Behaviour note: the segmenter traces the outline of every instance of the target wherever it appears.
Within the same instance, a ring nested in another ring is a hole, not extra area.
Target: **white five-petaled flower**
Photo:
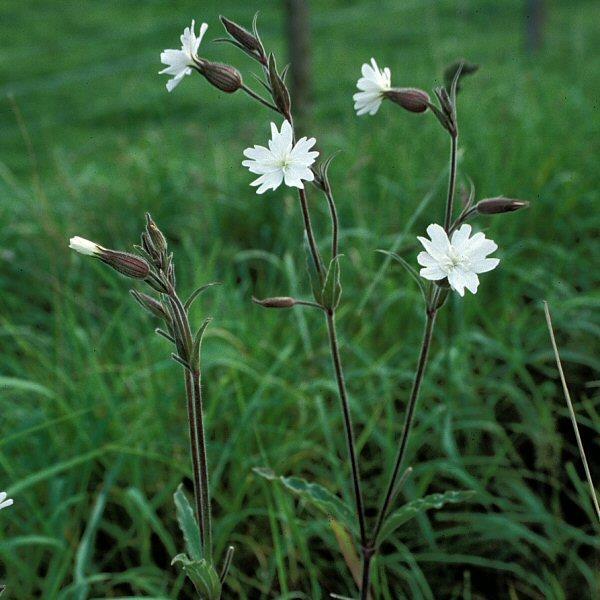
[[[6,508],[12,505],[13,503],[13,499],[7,499],[7,493],[5,492],[0,492],[0,510],[4,508]]]
[[[362,76],[357,83],[357,87],[360,91],[354,94],[353,98],[355,102],[354,107],[358,116],[368,114],[373,115],[377,113],[386,92],[391,90],[391,73],[389,68],[379,69],[376,61],[372,57],[370,65],[366,63],[362,65]]]
[[[161,63],[168,66],[158,73],[170,75],[173,77],[166,83],[166,88],[170,92],[179,84],[183,77],[192,73],[192,67],[196,66],[198,48],[208,27],[207,23],[202,23],[198,37],[195,34],[195,21],[193,20],[190,27],[186,27],[180,39],[182,45],[180,50],[172,49],[167,49],[162,52],[160,56]]]
[[[435,281],[447,278],[451,287],[463,297],[465,288],[475,294],[479,284],[478,274],[493,270],[501,262],[496,258],[486,258],[497,249],[497,244],[480,232],[470,237],[472,228],[469,224],[464,224],[452,234],[450,240],[443,227],[437,224],[432,224],[426,229],[430,239],[417,237],[426,250],[418,254],[417,261],[423,267],[420,271],[420,275],[426,279]]]
[[[69,248],[73,249],[79,253],[92,256],[100,254],[102,247],[97,244],[79,236],[77,236],[70,238]]]
[[[316,142],[315,138],[308,139],[304,136],[294,144],[293,139],[293,129],[290,123],[285,119],[279,132],[275,123],[271,123],[271,139],[268,143],[268,148],[261,146],[246,149],[243,154],[250,160],[243,160],[242,165],[248,168],[251,173],[261,175],[250,184],[258,187],[257,193],[261,194],[270,189],[276,190],[284,181],[287,186],[304,189],[303,181],[314,181],[314,174],[310,168],[320,152],[310,150]]]

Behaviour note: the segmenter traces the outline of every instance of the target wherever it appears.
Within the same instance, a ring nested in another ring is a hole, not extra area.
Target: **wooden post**
[[[541,49],[543,42],[543,37],[546,12],[546,5],[545,0],[526,0],[525,12],[526,26],[526,49],[531,55]]]
[[[289,55],[292,98],[294,113],[300,117],[301,121],[305,122],[310,111],[310,31],[309,8],[308,0],[286,0],[286,16],[287,36],[289,47]]]

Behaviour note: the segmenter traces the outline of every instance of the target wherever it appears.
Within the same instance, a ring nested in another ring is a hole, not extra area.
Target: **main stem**
[[[427,312],[426,322],[417,367],[408,404],[398,452],[395,463],[382,506],[379,513],[373,536],[373,543],[377,545],[377,539],[393,498],[397,479],[400,473],[413,423],[415,409],[418,399],[428,359],[436,315],[436,309],[432,309]]]
[[[327,323],[331,355],[340,397],[344,421],[348,451],[350,459],[354,492],[361,542],[364,547],[366,538],[366,533],[363,500],[361,488],[357,455],[347,391],[341,361],[335,321],[335,315],[333,310],[327,312]]]
[[[456,180],[457,160],[457,152],[458,134],[451,134],[451,148],[450,167],[448,188],[448,192],[444,224],[444,228],[446,232],[449,232],[452,223],[452,219]]]
[[[212,558],[212,542],[211,519],[210,493],[209,488],[208,466],[205,435],[203,417],[203,408],[201,384],[201,374],[200,369],[195,367],[192,376],[193,383],[194,415],[196,426],[199,456],[200,478],[201,484],[200,488],[201,500],[203,511],[201,516],[202,528],[205,532],[204,537],[204,557],[210,562]]]

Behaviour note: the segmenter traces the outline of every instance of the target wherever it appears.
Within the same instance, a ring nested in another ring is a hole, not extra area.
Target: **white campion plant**
[[[248,168],[250,172],[260,176],[249,185],[258,186],[257,194],[261,194],[270,189],[275,190],[284,182],[286,186],[304,189],[303,181],[314,181],[314,175],[310,167],[314,164],[315,160],[320,154],[316,151],[310,151],[316,142],[315,138],[309,138],[303,137],[294,144],[292,125],[285,119],[279,132],[275,123],[271,123],[271,138],[268,143],[268,148],[256,145],[252,148],[247,148],[244,153],[248,160],[243,160],[242,165]]]
[[[190,27],[186,27],[181,37],[181,49],[167,49],[162,52],[160,56],[161,63],[168,66],[158,73],[173,76],[166,84],[166,87],[169,92],[173,91],[185,76],[192,74],[192,68],[197,65],[198,58],[197,53],[204,35],[208,27],[207,23],[202,23],[198,37],[195,33],[195,22],[193,19]]]
[[[443,227],[437,224],[432,224],[426,229],[430,239],[418,235],[418,239],[426,250],[419,253],[417,260],[422,267],[420,274],[423,278],[433,281],[438,281],[447,278],[451,288],[458,292],[460,296],[464,296],[465,288],[475,295],[479,285],[478,274],[493,270],[501,262],[496,258],[488,258],[488,255],[498,249],[497,244],[480,232],[470,237],[472,227],[465,223],[449,237]]]

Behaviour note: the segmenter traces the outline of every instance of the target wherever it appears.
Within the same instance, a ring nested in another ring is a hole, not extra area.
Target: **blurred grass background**
[[[241,95],[222,96],[199,77],[188,78],[168,95],[158,58],[162,48],[174,47],[190,18],[210,23],[207,41],[220,36],[219,12],[249,26],[255,9],[266,46],[286,56],[283,2],[50,2],[5,0],[0,8],[0,483],[16,500],[0,517],[0,574],[10,598],[191,597],[191,592],[169,561],[182,546],[173,514],[172,492],[190,474],[181,372],[127,293],[129,282],[67,249],[68,237],[80,235],[123,250],[136,241],[149,209],[174,248],[182,291],[215,279],[224,283],[195,306],[195,321],[210,313],[215,318],[203,350],[218,553],[231,541],[237,548],[226,598],[322,598],[330,592],[351,595],[353,586],[327,522],[251,472],[258,465],[316,481],[351,499],[343,435],[321,318],[309,312],[264,311],[250,303],[251,295],[308,294],[297,203],[290,189],[257,197],[248,185],[253,177],[240,166],[244,147],[266,142],[271,115]],[[600,74],[600,26],[594,1],[549,2],[543,48],[531,56],[524,51],[524,3],[518,0],[311,2],[314,113],[309,129],[326,155],[342,149],[331,170],[343,228],[344,290],[340,327],[369,507],[375,505],[394,456],[421,332],[422,311],[414,284],[396,265],[385,268],[375,249],[396,246],[413,263],[416,256],[415,235],[442,218],[448,140],[431,115],[415,116],[386,103],[376,117],[355,118],[351,98],[362,64],[374,56],[392,71],[394,84],[432,89],[449,63],[462,56],[482,66],[460,92],[461,178],[472,177],[479,198],[502,194],[532,200],[531,210],[476,223],[500,245],[501,268],[484,277],[477,297],[453,298],[440,318],[408,459],[416,470],[403,491],[404,500],[447,489],[476,489],[476,502],[429,514],[404,526],[376,564],[376,585],[383,598],[593,598],[599,587],[599,536],[551,353],[540,300],[549,300],[584,440],[598,481],[599,398],[598,393],[598,161]],[[230,47],[206,43],[206,56],[240,66],[249,82],[254,65]],[[328,228],[323,198],[310,192],[319,237],[326,243]]]

